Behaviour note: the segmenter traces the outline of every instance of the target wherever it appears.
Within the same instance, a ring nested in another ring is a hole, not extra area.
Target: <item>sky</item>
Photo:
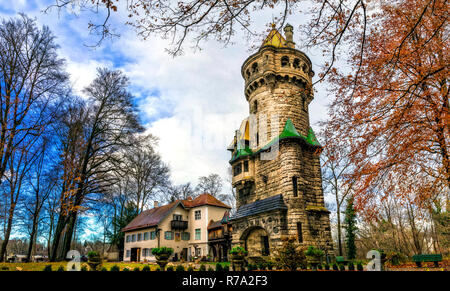
[[[248,106],[244,96],[244,81],[240,73],[241,65],[250,54],[249,46],[242,34],[238,32],[233,40],[234,44],[226,47],[213,40],[203,43],[201,52],[192,50],[188,41],[183,55],[173,58],[165,50],[169,43],[158,36],[151,37],[146,40],[141,40],[132,28],[123,24],[127,20],[125,15],[119,13],[113,14],[112,23],[121,37],[104,41],[99,47],[93,48],[87,46],[96,42],[97,36],[89,34],[87,27],[92,14],[80,14],[52,9],[46,13],[41,12],[55,0],[0,0],[0,18],[16,17],[20,12],[35,18],[39,26],[46,25],[52,30],[60,47],[59,52],[60,56],[66,59],[68,72],[75,92],[83,96],[82,90],[95,78],[97,67],[107,67],[124,71],[130,80],[129,90],[137,99],[140,118],[148,132],[159,138],[158,151],[171,170],[172,183],[178,184],[190,182],[195,185],[199,177],[215,173],[219,174],[224,181],[228,180],[228,172],[230,153],[226,150],[242,120],[248,116]],[[310,116],[311,124],[315,132],[319,131],[318,121],[326,119],[328,99],[325,90],[327,84],[318,84],[315,88],[315,99],[310,105]],[[252,26],[256,31],[265,31],[272,19],[273,15],[270,11],[254,15]],[[312,81],[316,81],[319,69],[326,61],[319,51],[305,51],[312,61],[316,76]],[[294,28],[294,42],[302,44],[295,32],[306,19],[295,14],[287,20]],[[228,192],[230,186],[225,182],[224,193]]]

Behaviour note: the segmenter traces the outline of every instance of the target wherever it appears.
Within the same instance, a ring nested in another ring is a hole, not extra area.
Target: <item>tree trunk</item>
[[[8,219],[7,226],[4,239],[1,246],[0,253],[0,262],[2,262],[6,259],[5,255],[7,246],[9,241],[10,236],[12,227],[12,223],[14,214],[15,207],[15,203],[12,203],[10,207]]]

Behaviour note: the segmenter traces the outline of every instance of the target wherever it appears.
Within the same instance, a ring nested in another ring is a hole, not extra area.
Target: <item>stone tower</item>
[[[283,237],[293,236],[304,246],[314,245],[325,251],[327,255],[333,256],[333,250],[330,227],[329,213],[324,204],[319,156],[322,149],[310,127],[308,107],[313,98],[312,81],[313,73],[310,59],[302,52],[296,49],[293,40],[293,27],[288,25],[284,28],[285,38],[273,27],[258,52],[248,57],[242,66],[241,72],[245,82],[245,97],[249,104],[250,116],[243,121],[232,142],[228,148],[231,152],[232,181],[237,197],[237,210],[232,219],[233,228],[232,243],[243,245],[249,252],[249,257],[269,256],[273,254],[273,250],[280,245]]]

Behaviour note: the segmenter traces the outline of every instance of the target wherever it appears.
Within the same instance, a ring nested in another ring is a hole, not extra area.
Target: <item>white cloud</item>
[[[188,49],[183,56],[172,58],[165,52],[168,42],[155,37],[142,42],[131,29],[121,27],[121,37],[111,42],[107,41],[99,48],[93,50],[86,47],[85,43],[92,43],[95,37],[88,38],[86,18],[67,17],[64,13],[59,17],[56,11],[44,16],[39,12],[46,6],[42,6],[25,12],[37,17],[39,23],[48,25],[54,32],[61,47],[61,56],[67,59],[67,66],[74,87],[78,93],[95,77],[97,67],[104,66],[120,68],[130,77],[131,87],[139,98],[139,104],[149,132],[159,137],[159,150],[164,160],[170,165],[172,178],[175,183],[196,182],[199,176],[218,173],[226,180],[230,155],[226,149],[240,123],[248,114],[248,106],[243,93],[244,82],[240,74],[241,65],[249,55],[248,45],[238,33],[235,39],[236,45],[222,49],[222,44],[212,41],[203,44],[201,52],[195,53]],[[326,95],[323,91],[326,86],[320,86],[313,102],[310,106],[311,123],[317,132],[316,122],[326,117]],[[0,0],[0,5],[9,6],[11,10],[20,11],[27,9],[23,1],[9,1],[5,4]],[[265,22],[270,21],[270,13],[261,13],[256,19],[256,26],[266,30]],[[313,64],[322,64],[322,58],[310,54]],[[288,21],[296,28],[300,22],[290,20]],[[114,23],[121,23],[123,19],[116,19]]]

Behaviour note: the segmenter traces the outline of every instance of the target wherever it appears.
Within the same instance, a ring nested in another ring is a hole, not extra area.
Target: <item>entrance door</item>
[[[135,262],[139,262],[140,260],[140,248],[131,248],[130,261]]]
[[[188,250],[187,248],[183,248],[181,252],[181,253],[180,257],[185,261],[187,261],[188,257],[187,259],[188,255],[187,257]]]

